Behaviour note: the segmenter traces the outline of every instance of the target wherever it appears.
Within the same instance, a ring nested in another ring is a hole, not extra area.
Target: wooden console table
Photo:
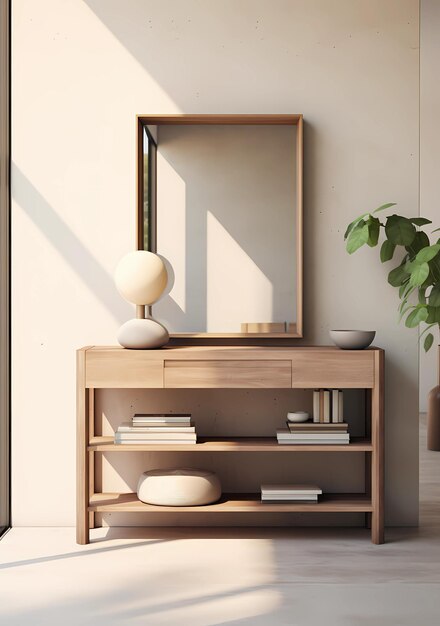
[[[158,507],[140,502],[134,494],[94,493],[94,458],[96,452],[192,452],[197,453],[265,452],[288,454],[308,452],[364,453],[366,474],[364,492],[356,494],[324,494],[318,503],[260,503],[260,494],[225,494],[218,503],[201,507],[202,513],[243,512],[366,512],[373,543],[379,544],[384,542],[384,419],[383,404],[384,382],[384,351],[375,347],[361,351],[345,351],[331,347],[169,347],[157,350],[128,350],[117,347],[92,346],[77,350],[77,543],[89,543],[89,528],[94,528],[94,513],[99,512],[174,512],[176,507]],[[345,445],[279,445],[275,438],[205,438],[196,444],[178,445],[151,445],[147,444],[115,445],[112,437],[94,436],[94,390],[100,388],[271,388],[356,388],[368,390],[370,418],[367,422],[367,436]],[[197,507],[179,507],[179,513],[197,513]]]

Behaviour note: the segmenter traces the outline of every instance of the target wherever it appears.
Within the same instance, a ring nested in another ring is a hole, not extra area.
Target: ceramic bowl
[[[298,411],[294,412],[288,412],[287,417],[288,422],[299,423],[305,422],[310,418],[309,413],[302,411]]]
[[[340,349],[356,350],[365,349],[371,344],[375,337],[376,331],[352,330],[330,330],[329,333],[331,339]]]

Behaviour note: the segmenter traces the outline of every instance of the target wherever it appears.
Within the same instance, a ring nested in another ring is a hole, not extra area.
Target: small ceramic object
[[[153,349],[158,348],[166,344],[169,340],[169,334],[166,328],[158,322],[150,318],[145,319],[132,319],[123,324],[118,331],[117,339],[121,346],[130,349]]]
[[[308,421],[310,417],[309,413],[304,411],[296,411],[294,412],[288,412],[287,415],[287,419],[289,422],[298,423],[302,423]]]
[[[216,502],[221,496],[221,486],[217,475],[210,471],[193,469],[159,469],[144,472],[139,479],[137,493],[139,500],[146,503],[161,506],[199,506]]]
[[[376,331],[352,330],[330,330],[329,333],[331,339],[340,349],[354,350],[358,350],[367,348],[371,344],[375,337]]]

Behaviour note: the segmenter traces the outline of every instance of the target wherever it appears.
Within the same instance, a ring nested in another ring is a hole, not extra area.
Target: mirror
[[[154,316],[165,324],[172,335],[235,337],[302,337],[302,115],[240,116],[139,116],[138,124],[138,248],[155,251],[169,262],[173,271],[172,289],[154,307]]]

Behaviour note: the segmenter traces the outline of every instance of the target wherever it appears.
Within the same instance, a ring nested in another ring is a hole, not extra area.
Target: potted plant
[[[352,254],[364,245],[374,247],[378,245],[382,228],[385,236],[380,249],[380,259],[382,263],[390,261],[397,257],[397,265],[388,273],[388,282],[398,290],[400,302],[399,306],[400,320],[405,317],[405,325],[409,328],[415,328],[422,324],[426,325],[420,336],[424,338],[424,348],[427,352],[434,343],[434,335],[432,331],[440,329],[440,238],[433,244],[423,228],[433,223],[429,219],[422,217],[407,218],[394,213],[381,220],[377,214],[393,207],[396,203],[386,203],[370,213],[365,213],[349,224],[344,236],[347,252]],[[440,450],[440,379],[439,384],[430,392],[428,410],[428,449]],[[431,232],[439,232],[440,227]]]

